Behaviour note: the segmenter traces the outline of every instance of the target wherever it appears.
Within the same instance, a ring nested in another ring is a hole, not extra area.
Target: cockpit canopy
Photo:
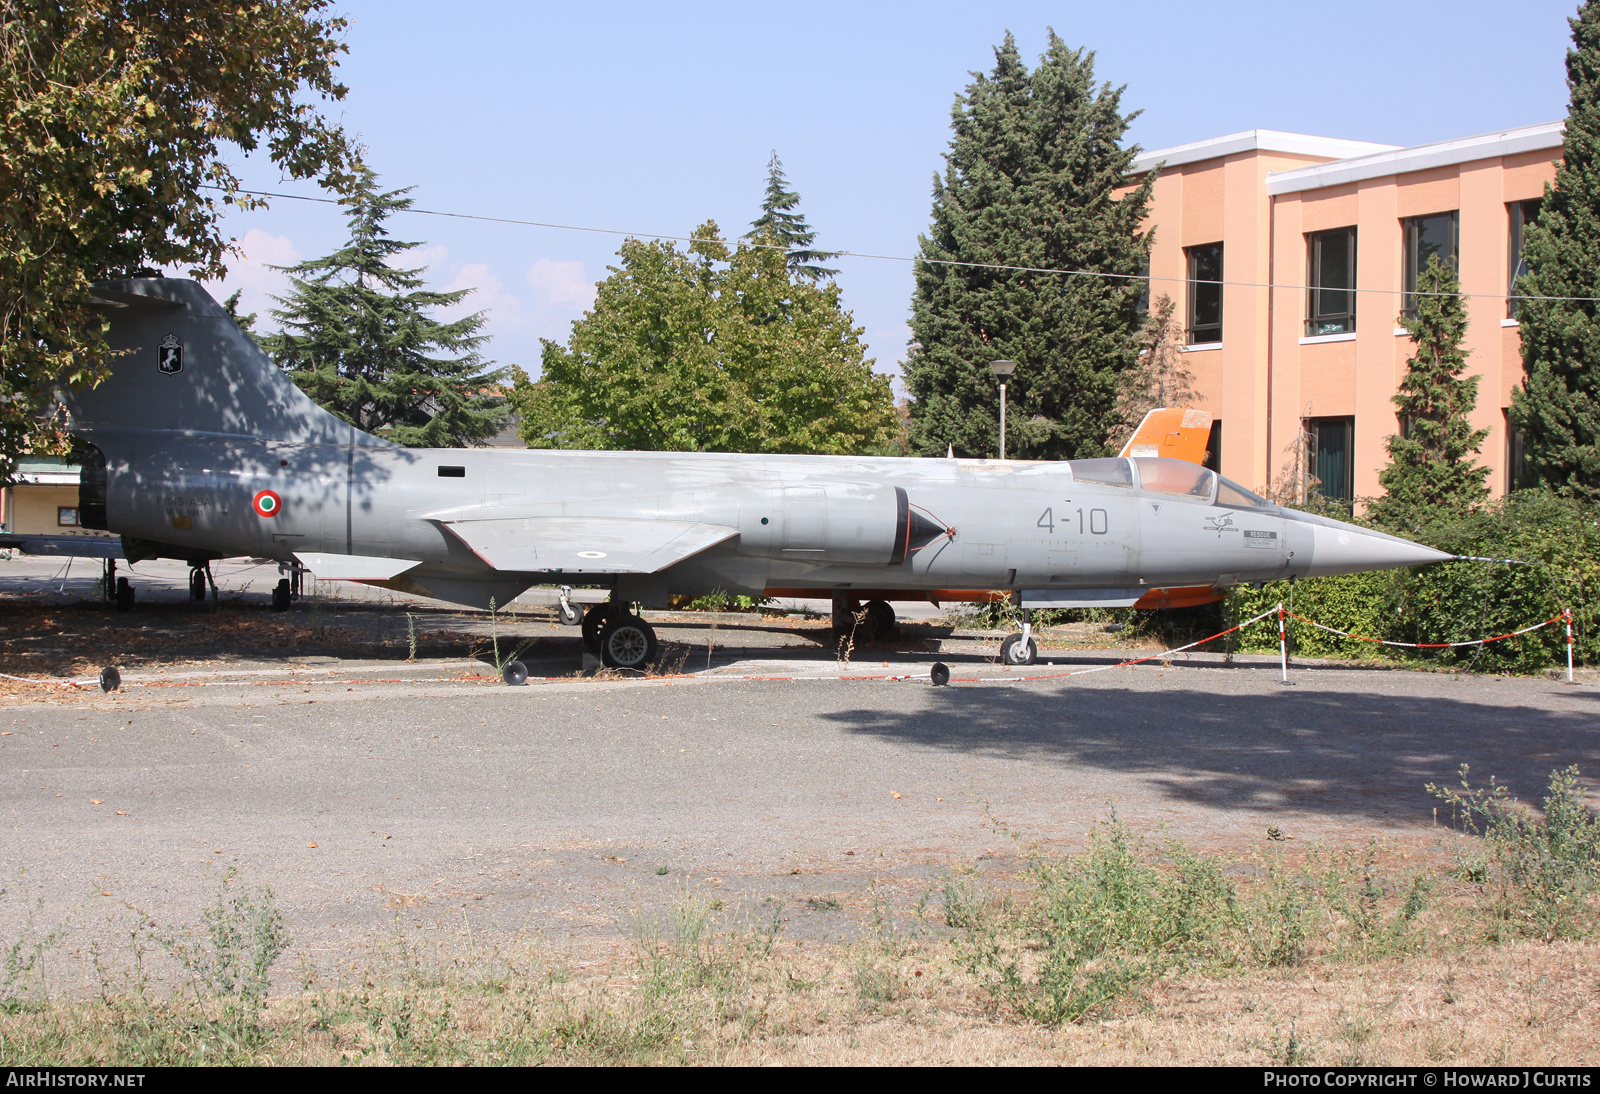
[[[1177,496],[1230,508],[1275,508],[1271,502],[1200,465],[1177,459],[1150,457],[1116,457],[1067,461],[1075,480],[1138,490],[1143,492]]]

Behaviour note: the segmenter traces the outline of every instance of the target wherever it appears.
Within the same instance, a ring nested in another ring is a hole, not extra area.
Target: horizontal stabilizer
[[[385,557],[321,553],[296,553],[295,558],[319,580],[369,581],[390,579],[420,564],[419,560],[400,559]]]
[[[501,571],[623,574],[628,573],[655,573],[738,535],[737,528],[691,521],[543,516],[440,520],[440,524],[458,538],[490,566]]]

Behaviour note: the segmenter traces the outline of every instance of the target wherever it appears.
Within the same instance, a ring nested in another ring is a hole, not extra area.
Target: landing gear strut
[[[1027,608],[1022,609],[1023,630],[1012,634],[1003,640],[1001,647],[1001,662],[1009,666],[1025,666],[1035,664],[1038,654],[1037,645],[1031,634],[1031,624]]]
[[[190,567],[189,588],[190,600],[197,603],[205,601],[209,590],[215,606],[217,595],[217,587],[210,566],[210,561],[197,564],[191,563]]]

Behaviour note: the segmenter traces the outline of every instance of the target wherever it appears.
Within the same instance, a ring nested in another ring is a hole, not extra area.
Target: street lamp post
[[[1003,461],[1006,457],[1006,421],[1007,399],[1007,380],[1018,365],[1015,361],[1002,359],[990,362],[990,368],[1000,383],[1000,415],[999,456]]]

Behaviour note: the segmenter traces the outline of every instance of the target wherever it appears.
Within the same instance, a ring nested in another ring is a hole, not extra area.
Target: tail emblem
[[[264,490],[255,494],[252,503],[253,509],[259,516],[267,518],[273,517],[280,511],[282,504],[281,497],[272,490]]]
[[[158,368],[162,374],[175,375],[181,372],[183,368],[183,347],[174,334],[168,333],[159,346]]]

